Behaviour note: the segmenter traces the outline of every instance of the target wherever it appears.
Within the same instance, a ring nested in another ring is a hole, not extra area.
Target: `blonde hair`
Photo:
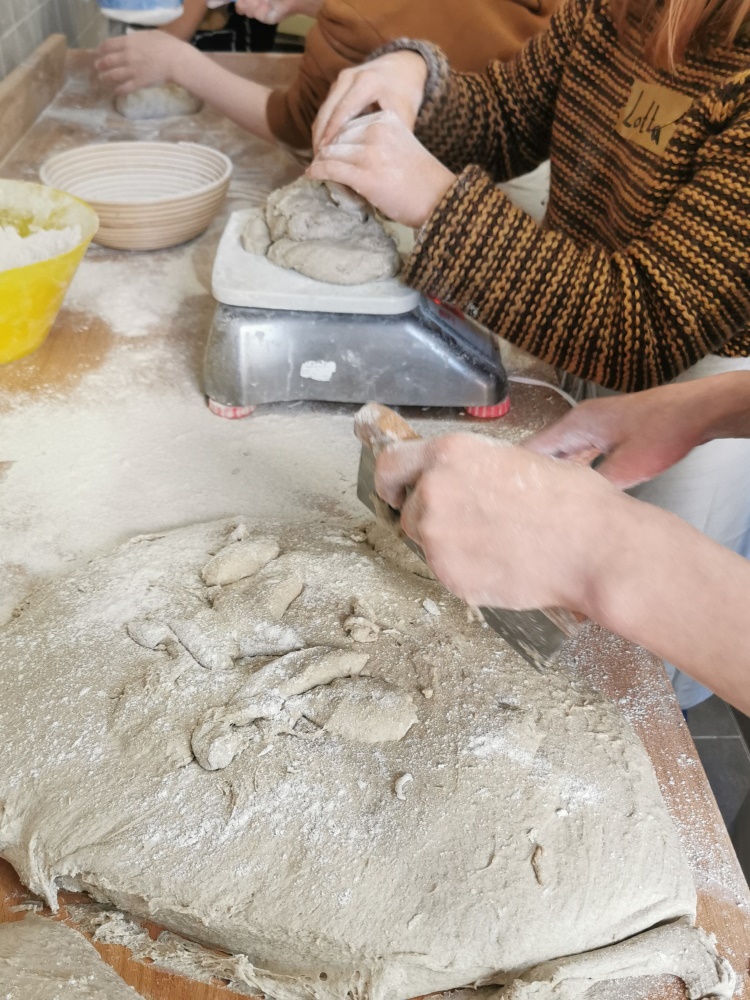
[[[686,51],[691,44],[706,45],[712,42],[728,45],[733,44],[743,26],[750,18],[750,0],[613,0],[618,31],[622,34],[629,19],[636,18],[645,33],[647,57],[654,66],[672,69],[684,58]]]

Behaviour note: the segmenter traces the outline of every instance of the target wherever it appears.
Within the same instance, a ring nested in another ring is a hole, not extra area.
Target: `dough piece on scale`
[[[5,1000],[141,1000],[140,995],[123,981],[100,957],[97,951],[82,935],[59,922],[29,914],[24,920],[0,925],[0,996]]]
[[[116,95],[114,103],[115,110],[125,117],[132,120],[152,120],[194,114],[202,110],[203,102],[184,88],[176,84],[168,83],[141,88],[125,95]]]
[[[368,204],[352,191],[339,185],[327,185],[304,177],[270,195],[264,208],[253,212],[242,234],[243,247],[248,252],[267,256],[272,263],[323,282],[344,285],[363,284],[392,277],[400,270],[401,260],[395,240],[389,235]]]
[[[397,255],[372,228],[367,232],[341,239],[324,239],[301,242],[287,239],[278,240],[270,246],[267,255],[271,262],[285,268],[297,271],[321,282],[344,285],[369,283],[394,276]]]
[[[376,550],[368,534],[328,523],[240,525],[232,519],[134,539],[69,576],[41,586],[0,633],[0,732],[13,753],[0,754],[0,849],[26,884],[55,908],[59,887],[82,891],[185,936],[242,957],[246,984],[278,1000],[398,1000],[477,984],[497,986],[509,1000],[566,1000],[600,980],[665,971],[685,979],[692,999],[731,996],[735,976],[695,923],[696,890],[647,753],[618,710],[565,665],[541,674],[467,614],[439,585]]]
[[[265,256],[272,242],[270,233],[266,221],[264,208],[255,208],[250,213],[241,235],[242,245],[247,252],[260,256]]]

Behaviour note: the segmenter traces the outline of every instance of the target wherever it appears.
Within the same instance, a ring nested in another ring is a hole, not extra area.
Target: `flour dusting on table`
[[[92,253],[84,259],[71,285],[66,298],[66,308],[88,313],[105,321],[117,336],[139,337],[163,326],[164,322],[173,318],[183,303],[192,296],[205,295],[207,290],[196,275],[192,259],[192,247],[176,249],[169,254],[144,254],[131,258],[97,256]]]

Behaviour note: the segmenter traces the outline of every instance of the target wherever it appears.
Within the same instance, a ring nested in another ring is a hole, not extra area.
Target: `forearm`
[[[672,514],[623,495],[615,498],[609,533],[592,558],[596,563],[593,582],[583,600],[583,611],[600,624],[661,656],[745,712],[750,712],[750,624],[746,613],[750,602],[750,562],[723,548]]]
[[[695,405],[704,407],[705,417],[705,431],[702,443],[719,438],[750,438],[750,371],[739,371],[719,375],[701,380],[696,387],[704,398],[695,400]]]
[[[170,76],[172,81],[185,87],[206,103],[245,130],[269,142],[276,141],[267,123],[267,105],[271,90],[265,86],[238,76],[220,66],[210,58],[192,47],[186,46],[181,58],[176,60]]]

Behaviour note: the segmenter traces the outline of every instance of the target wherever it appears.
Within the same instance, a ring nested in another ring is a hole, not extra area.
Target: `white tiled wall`
[[[77,47],[95,47],[106,35],[106,20],[100,15],[96,0],[0,0],[0,80],[12,70],[38,46],[50,33],[66,33],[70,45]]]

